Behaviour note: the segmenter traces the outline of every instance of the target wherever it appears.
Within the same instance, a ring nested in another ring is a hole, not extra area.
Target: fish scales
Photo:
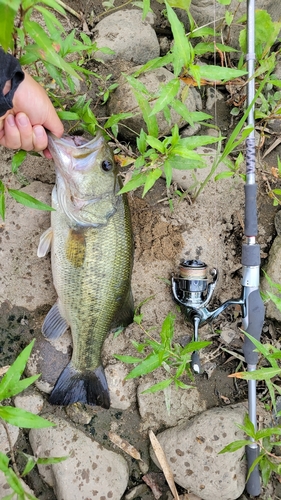
[[[52,250],[54,257],[52,261],[52,267],[55,287],[59,297],[64,306],[66,318],[71,328],[73,343],[73,351],[72,364],[77,370],[94,369],[101,364],[100,354],[103,342],[115,318],[130,285],[132,256],[132,242],[129,209],[126,203],[119,203],[117,211],[110,219],[107,225],[98,229],[93,228],[77,229],[84,236],[80,244],[83,248],[84,258],[82,265],[78,266],[66,257],[68,232],[76,229],[69,229],[65,215],[57,210],[52,215],[52,223],[56,237],[54,241]]]
[[[110,402],[107,384],[101,363],[101,350],[105,338],[111,328],[129,324],[133,317],[133,305],[131,289],[131,278],[133,259],[133,244],[130,214],[126,196],[117,194],[121,185],[110,149],[101,135],[87,143],[82,139],[65,136],[60,140],[49,134],[49,147],[54,158],[56,166],[57,180],[52,196],[52,204],[55,210],[51,215],[51,228],[42,235],[38,250],[39,257],[45,255],[51,245],[53,282],[59,299],[46,316],[42,329],[43,335],[50,339],[58,338],[70,325],[73,342],[73,351],[71,361],[61,374],[50,396],[50,402],[54,404],[68,404],[78,401],[90,404],[98,404],[108,409]]]

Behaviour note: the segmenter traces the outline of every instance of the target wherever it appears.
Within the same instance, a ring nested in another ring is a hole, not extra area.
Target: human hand
[[[51,158],[51,154],[47,149],[48,140],[45,128],[58,137],[63,134],[63,126],[53,106],[44,89],[29,75],[25,72],[25,77],[15,92],[13,99],[13,108],[0,118],[0,145],[13,149],[23,149],[27,151],[43,151],[46,157]],[[8,92],[10,83],[9,81],[3,90]]]

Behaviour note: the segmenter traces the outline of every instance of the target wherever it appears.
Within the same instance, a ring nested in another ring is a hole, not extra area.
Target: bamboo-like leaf
[[[238,440],[236,441],[231,443],[223,448],[218,454],[221,454],[229,452],[234,452],[243,447],[249,445],[249,440]]]
[[[55,424],[39,416],[27,411],[17,408],[9,406],[0,406],[0,418],[1,418],[12,425],[19,427],[26,428],[42,428],[54,426]]]
[[[28,194],[22,191],[18,190],[8,189],[9,194],[18,202],[27,207],[37,209],[39,210],[54,211],[54,208],[46,204],[41,202]]]
[[[162,88],[154,106],[151,112],[151,116],[156,114],[162,110],[169,104],[171,103],[171,102],[178,93],[180,89],[180,80],[176,78],[177,79],[174,79],[169,82],[164,86]]]
[[[13,156],[11,164],[12,172],[15,173],[16,173],[18,169],[26,158],[27,154],[28,153],[24,150],[18,150]]]
[[[143,174],[141,173],[136,175],[124,185],[118,193],[119,194],[123,194],[132,190],[136,189],[141,186],[145,184],[146,178],[147,177]]]
[[[160,334],[161,342],[163,346],[168,349],[170,348],[174,333],[174,329],[175,315],[171,313],[169,313],[163,322]]]
[[[226,68],[218,66],[208,65],[204,66],[200,66],[200,77],[208,80],[215,81],[219,80],[222,81],[227,81],[244,75],[247,74],[247,71],[230,68]]]
[[[25,28],[28,33],[38,46],[35,45],[33,49],[34,53],[41,59],[63,70],[67,73],[79,79],[81,79],[77,72],[73,69],[71,65],[64,60],[56,51],[53,46],[53,42],[52,41],[45,32],[40,26],[40,25],[33,21],[25,20]]]
[[[160,178],[162,174],[162,170],[160,168],[156,168],[154,169],[149,171],[148,175],[147,175],[143,191],[142,196],[143,197],[145,196],[148,191],[152,188],[156,181]]]
[[[120,113],[116,115],[112,115],[106,122],[104,126],[104,128],[109,128],[116,124],[117,124],[122,120],[133,117],[134,115],[134,113],[129,112],[127,113]]]
[[[164,154],[165,150],[164,144],[158,139],[152,136],[148,135],[146,137],[146,142],[153,148],[160,152],[160,153]]]
[[[0,215],[3,220],[5,220],[5,193],[0,193]]]
[[[8,3],[7,0],[0,0],[0,9],[1,13],[0,20],[0,43],[3,49],[6,51],[13,46],[13,36],[12,36],[14,28],[14,21],[21,2],[21,0],[10,0]]]
[[[150,354],[136,367],[125,377],[125,381],[126,380],[134,378],[150,373],[157,368],[161,366],[161,362],[159,360],[159,355],[157,354]]]
[[[232,374],[228,375],[228,377],[233,378],[237,378],[247,380],[269,380],[277,375],[281,375],[281,368],[275,369],[277,368],[263,368],[249,372],[239,372]]]
[[[175,76],[178,76],[183,68],[188,68],[193,61],[194,56],[194,52],[192,46],[186,36],[183,25],[179,20],[176,14],[166,1],[165,2],[167,11],[167,15],[170,23],[173,35],[174,41],[173,50],[174,58],[173,62],[174,66],[174,72]]]
[[[173,378],[169,378],[169,379],[164,380],[151,386],[147,389],[143,391],[142,390],[142,394],[154,393],[165,389],[166,388],[170,386],[173,381]]]
[[[13,363],[3,377],[0,383],[0,389],[1,399],[7,398],[6,391],[10,385],[15,385],[19,381],[22,374],[25,368],[28,359],[29,359],[35,340],[34,340],[27,346],[26,346]]]

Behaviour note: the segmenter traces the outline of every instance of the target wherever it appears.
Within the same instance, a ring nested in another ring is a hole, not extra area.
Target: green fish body
[[[58,338],[70,326],[73,343],[73,351],[71,361],[61,374],[50,396],[50,402],[54,404],[67,405],[78,401],[93,405],[98,405],[108,408],[110,404],[109,392],[101,361],[101,351],[103,343],[110,329],[119,326],[126,326],[133,320],[133,303],[131,289],[131,278],[133,259],[133,241],[129,209],[126,196],[117,194],[121,187],[117,169],[110,149],[102,135],[98,135],[91,141],[86,143],[82,138],[65,136],[60,140],[50,134],[48,147],[55,161],[57,178],[52,197],[51,229],[42,235],[38,251],[39,256],[45,255],[51,242],[51,253],[53,281],[59,299],[46,316],[42,329],[43,335],[50,339]]]

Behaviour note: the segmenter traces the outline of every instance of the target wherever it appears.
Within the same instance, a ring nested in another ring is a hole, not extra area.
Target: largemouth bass
[[[49,133],[49,149],[56,165],[56,184],[52,193],[52,205],[55,210],[51,214],[51,227],[41,236],[37,256],[42,257],[51,249],[52,272],[54,285],[59,299],[48,313],[42,327],[42,334],[49,339],[58,339],[70,326],[73,342],[72,359],[62,372],[54,387],[49,400],[53,404],[66,405],[77,402],[109,408],[110,404],[109,390],[101,361],[101,351],[104,340],[110,329],[119,326],[126,326],[133,320],[133,303],[131,289],[131,278],[133,259],[133,248],[132,231],[128,204],[125,195],[116,195],[121,187],[121,181],[110,149],[103,136],[99,134],[89,142],[80,137],[64,136],[60,140]]]

